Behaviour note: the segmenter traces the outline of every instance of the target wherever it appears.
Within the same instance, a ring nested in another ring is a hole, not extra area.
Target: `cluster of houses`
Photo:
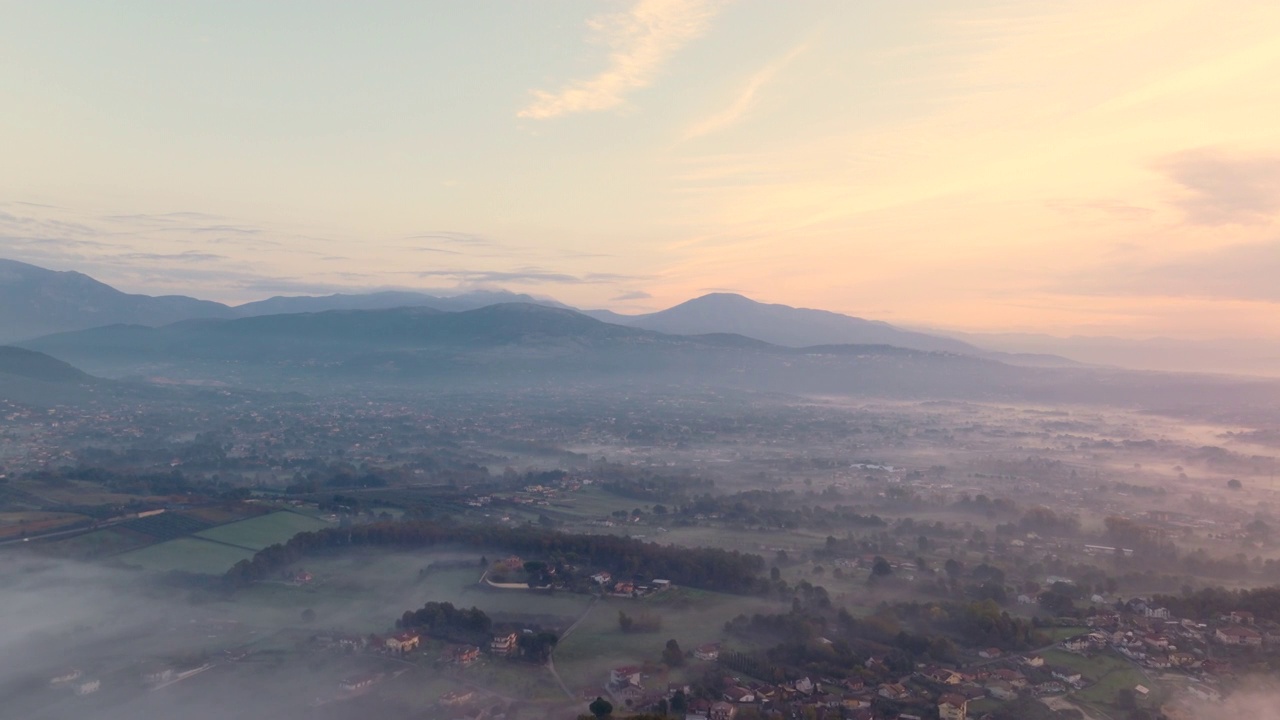
[[[670,589],[672,585],[671,581],[666,579],[654,579],[646,583],[639,583],[632,579],[615,579],[609,571],[600,571],[590,576],[591,580],[607,594],[614,597],[637,598]]]
[[[552,500],[559,498],[566,493],[572,493],[593,482],[591,479],[566,476],[558,480],[549,481],[545,483],[536,483],[527,485],[518,491],[496,497],[496,499],[519,505],[529,505],[545,507],[550,505]],[[486,495],[484,505],[490,504],[495,498]]]
[[[884,678],[878,683],[856,678],[842,680],[805,678],[777,685],[726,678],[722,696],[689,700],[689,717],[731,720],[747,707],[779,709],[793,716],[870,720],[876,700],[890,701],[903,709],[900,720],[935,716],[944,720],[969,720],[971,703],[986,699],[1008,702],[1022,696],[1048,697],[1084,687],[1087,681],[1077,669],[1050,663],[1040,654],[1009,654],[993,648],[978,653],[985,661],[966,668],[921,666],[907,676],[895,678],[884,659],[872,657],[865,662],[866,676]],[[1218,647],[1260,647],[1280,642],[1280,628],[1257,622],[1249,612],[1232,612],[1205,623],[1171,617],[1170,610],[1134,599],[1113,609],[1103,610],[1088,618],[1088,631],[1060,642],[1062,650],[1087,656],[1097,652],[1113,652],[1151,670],[1182,670],[1189,676],[1186,689],[1194,697],[1210,701],[1221,696],[1213,686],[1213,675],[1231,671],[1232,658],[1241,655]],[[668,685],[666,692],[645,687],[642,669],[634,665],[612,669],[606,689],[615,703],[640,710],[652,708],[682,688]],[[720,647],[713,644],[698,647],[693,656],[710,663],[718,659]],[[1140,684],[1131,688],[1138,696],[1149,696],[1151,689]]]
[[[930,686],[943,688],[942,692],[922,690],[922,685],[904,677],[903,681],[869,686],[856,679],[840,681],[829,679],[814,680],[808,677],[777,684],[749,681],[734,677],[725,677],[723,694],[717,698],[694,698],[687,701],[687,717],[714,720],[732,720],[745,708],[786,709],[794,714],[804,712],[819,718],[870,720],[874,717],[872,706],[877,697],[893,700],[914,710],[898,715],[899,720],[918,720],[936,715],[944,720],[968,720],[968,703],[975,698],[962,692],[957,683],[970,678],[954,671],[931,668]],[[605,689],[614,703],[640,710],[655,708],[663,698],[670,700],[677,692],[690,693],[689,686],[669,685],[664,690],[645,688],[642,667],[623,666],[612,669]],[[704,645],[694,652],[700,659],[715,660],[719,654],[719,645]],[[1000,671],[994,671],[992,679],[1009,677]],[[592,695],[589,691],[582,694],[585,699]],[[976,698],[985,697],[980,691]]]
[[[385,637],[375,635],[365,636],[337,634],[324,634],[312,636],[312,640],[323,648],[347,651],[361,651],[401,655],[422,649],[423,636],[419,631],[410,629],[400,631]],[[473,645],[463,644],[451,644],[445,646],[439,657],[440,662],[465,667],[472,665],[481,658],[481,648]],[[488,648],[490,654],[499,657],[511,657],[519,651],[519,634],[514,631],[493,636]]]
[[[1230,653],[1218,652],[1219,658],[1214,657],[1214,646],[1254,648],[1270,645],[1280,645],[1280,625],[1272,623],[1256,623],[1252,613],[1241,611],[1230,612],[1208,623],[1172,617],[1167,609],[1152,606],[1140,600],[1133,600],[1123,606],[1124,612],[1107,609],[1088,618],[1089,633],[1063,641],[1063,647],[1070,651],[1084,654],[1109,648],[1143,666],[1157,670],[1175,669],[1193,673],[1213,675],[1230,669]]]
[[[92,694],[100,690],[101,682],[97,679],[86,678],[81,670],[75,668],[71,668],[51,678],[49,682],[49,688],[69,691],[76,695],[82,696]]]
[[[480,648],[470,645],[449,645],[444,650],[439,657],[440,661],[446,663],[464,667],[468,667],[477,662],[480,658]]]
[[[899,716],[905,719],[921,715],[928,716],[928,708],[932,707],[944,720],[966,720],[969,716],[969,704],[987,698],[1002,701],[1010,701],[1025,693],[1041,696],[1065,692],[1067,685],[1080,682],[1080,675],[1068,669],[1047,667],[1042,657],[1036,655],[1014,659],[1009,658],[999,665],[985,665],[963,670],[932,665],[919,667],[914,673],[901,679],[868,686],[859,680],[847,680],[841,683],[845,692],[843,700],[844,707],[867,711],[875,697],[903,705],[912,709]],[[888,671],[882,660],[871,658],[866,663],[868,669],[883,675]]]
[[[721,698],[696,698],[687,703],[686,719],[705,718],[709,720],[732,720],[747,708],[768,708],[782,710],[792,717],[815,717],[821,720],[869,720],[886,717],[873,713],[872,704],[878,692],[873,688],[867,688],[857,681],[813,680],[807,677],[779,684],[753,682],[743,683],[740,679],[727,677]],[[911,704],[911,710],[897,715],[897,720],[922,720],[935,715],[943,720],[968,720],[969,697],[953,692],[942,692],[931,701]],[[632,700],[632,707],[641,709],[653,706],[663,694],[642,695],[634,700],[625,693],[613,693],[611,683],[611,693],[619,700]],[[638,681],[634,674],[637,668],[620,668],[615,671],[622,688],[632,686]],[[670,685],[664,697],[670,698],[678,691],[688,693],[689,687]]]
[[[374,685],[382,680],[382,675],[375,673],[368,673],[345,678],[339,681],[338,688],[340,692],[343,696],[352,696],[362,694],[368,691]]]

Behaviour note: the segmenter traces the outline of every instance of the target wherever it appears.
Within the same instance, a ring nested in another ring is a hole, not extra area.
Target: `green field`
[[[1081,673],[1090,683],[1087,687],[1072,695],[1073,699],[1096,705],[1110,705],[1114,703],[1118,691],[1122,689],[1131,689],[1140,684],[1156,690],[1154,684],[1146,678],[1138,668],[1123,658],[1107,653],[1086,657],[1059,650],[1049,650],[1042,654],[1047,664],[1068,667]]]
[[[1131,689],[1140,684],[1144,685],[1151,689],[1158,687],[1150,681],[1135,667],[1130,664],[1123,668],[1116,669],[1101,676],[1097,683],[1086,688],[1075,695],[1079,700],[1093,704],[1114,705],[1116,698],[1117,692],[1123,689]]]
[[[256,551],[274,544],[286,542],[298,533],[317,530],[332,525],[320,519],[289,511],[278,511],[270,514],[239,521],[204,530],[195,534],[196,537],[234,545]]]
[[[728,637],[723,629],[724,623],[737,615],[779,611],[782,606],[766,600],[685,589],[678,589],[641,600],[608,599],[597,603],[579,627],[556,648],[554,659],[558,670],[571,690],[599,686],[607,681],[609,668],[620,665],[639,665],[645,662],[658,662],[667,639],[676,639],[683,649],[691,650],[704,643],[723,642],[729,646],[742,644]],[[619,629],[617,613],[621,610],[633,616],[644,611],[662,616],[663,628],[657,633],[624,634]],[[673,674],[668,680],[697,676],[705,663],[691,659],[686,667]]]
[[[79,535],[71,536],[38,546],[41,551],[54,556],[81,559],[104,558],[144,546],[150,542],[149,538],[117,528],[106,528]]]
[[[629,510],[641,506],[648,508],[652,503],[617,496],[596,486],[590,486],[556,499],[551,507],[541,509],[554,516],[575,517],[583,519],[600,519],[609,517],[614,510]]]
[[[119,555],[116,559],[123,564],[157,572],[178,571],[205,574],[222,574],[231,568],[236,562],[253,557],[254,551],[248,549],[233,547],[192,537],[187,537],[161,543]]]
[[[311,572],[315,580],[303,586],[279,581],[257,583],[236,593],[230,612],[280,626],[297,625],[303,609],[313,610],[318,627],[341,627],[364,633],[387,631],[405,611],[419,608],[428,602],[449,602],[462,608],[478,607],[496,620],[511,620],[553,627],[566,627],[584,611],[590,601],[587,596],[565,593],[548,594],[519,590],[495,590],[476,585],[480,578],[479,553],[438,551],[389,553],[355,552],[320,558],[309,558],[294,569]],[[424,572],[434,562],[464,561],[465,566]]]
[[[1048,628],[1041,628],[1040,631],[1049,637],[1053,642],[1057,642],[1083,634],[1090,630],[1086,627],[1050,627]]]

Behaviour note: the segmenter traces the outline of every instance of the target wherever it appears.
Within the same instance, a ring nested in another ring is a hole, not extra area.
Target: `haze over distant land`
[[[130,292],[190,295],[234,304],[278,294],[356,292],[369,288],[495,287],[556,298],[577,307],[647,314],[717,290],[924,328],[1062,336],[1280,339],[1279,140],[1270,119],[1280,115],[1280,6],[1255,2],[1082,2],[852,3],[841,0],[794,3],[637,0],[623,3],[532,5],[497,16],[481,5],[392,2],[301,14],[292,7],[252,4],[229,14],[216,6],[185,5],[159,16],[144,9],[33,3],[12,10],[0,30],[0,45],[23,61],[0,64],[0,86],[6,88],[5,172],[0,179],[0,254],[49,268],[83,271]]]
[[[1179,341],[1170,339],[1134,340],[1100,337],[1057,338],[1045,335],[971,334],[901,328],[884,322],[825,311],[762,303],[733,293],[711,293],[655,313],[623,314],[607,310],[581,310],[587,315],[607,323],[678,335],[733,334],[786,347],[851,344],[891,346],[918,350],[951,352],[1026,366],[1064,367],[1082,363],[1130,368],[1190,372],[1214,372],[1269,376],[1280,373],[1280,343],[1258,340]],[[277,296],[234,306],[182,296],[155,297],[125,293],[76,271],[59,272],[0,258],[0,343],[28,340],[49,334],[119,324],[157,327],[185,320],[218,319],[337,310],[369,310],[415,307],[446,311],[470,310],[501,303],[529,303],[564,309],[574,309],[551,298],[501,290],[453,289],[430,293],[406,291]]]
[[[1280,720],[1280,39],[1280,3],[1234,0],[968,0],[964,2],[651,0],[108,3],[74,0],[0,4],[0,720],[782,720]]]

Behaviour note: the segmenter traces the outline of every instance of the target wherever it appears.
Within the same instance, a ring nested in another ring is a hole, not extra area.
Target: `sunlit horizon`
[[[59,270],[78,270],[128,292],[183,294],[235,304],[271,296],[399,289],[501,288],[624,313],[653,312],[715,290],[917,327],[967,331],[1147,337],[1280,339],[1279,142],[1270,122],[1280,112],[1280,8],[1248,3],[990,2],[955,8],[822,2],[794,6],[689,0],[506,6],[416,4],[259,6],[108,7],[45,4],[15,7],[0,34],[0,82],[13,108],[0,122],[8,173],[0,181],[0,256]]]

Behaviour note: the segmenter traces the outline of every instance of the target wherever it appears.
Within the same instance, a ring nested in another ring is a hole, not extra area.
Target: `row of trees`
[[[1257,620],[1280,621],[1280,587],[1271,586],[1256,589],[1230,590],[1221,587],[1207,588],[1180,595],[1157,595],[1152,599],[1156,605],[1168,608],[1175,616],[1188,618],[1207,619],[1224,615],[1234,611],[1246,611],[1252,613]]]
[[[342,528],[329,528],[297,535],[286,543],[270,546],[232,567],[223,578],[226,586],[236,588],[272,576],[280,569],[312,555],[337,552],[354,547],[380,547],[412,549],[452,544],[530,554],[563,562],[610,568],[614,573],[668,579],[677,584],[739,594],[763,592],[769,584],[759,576],[765,565],[761,556],[712,548],[690,548],[663,546],[615,535],[570,534],[535,526],[509,527],[482,525],[464,525],[446,521],[414,520],[397,522],[385,522]]]

